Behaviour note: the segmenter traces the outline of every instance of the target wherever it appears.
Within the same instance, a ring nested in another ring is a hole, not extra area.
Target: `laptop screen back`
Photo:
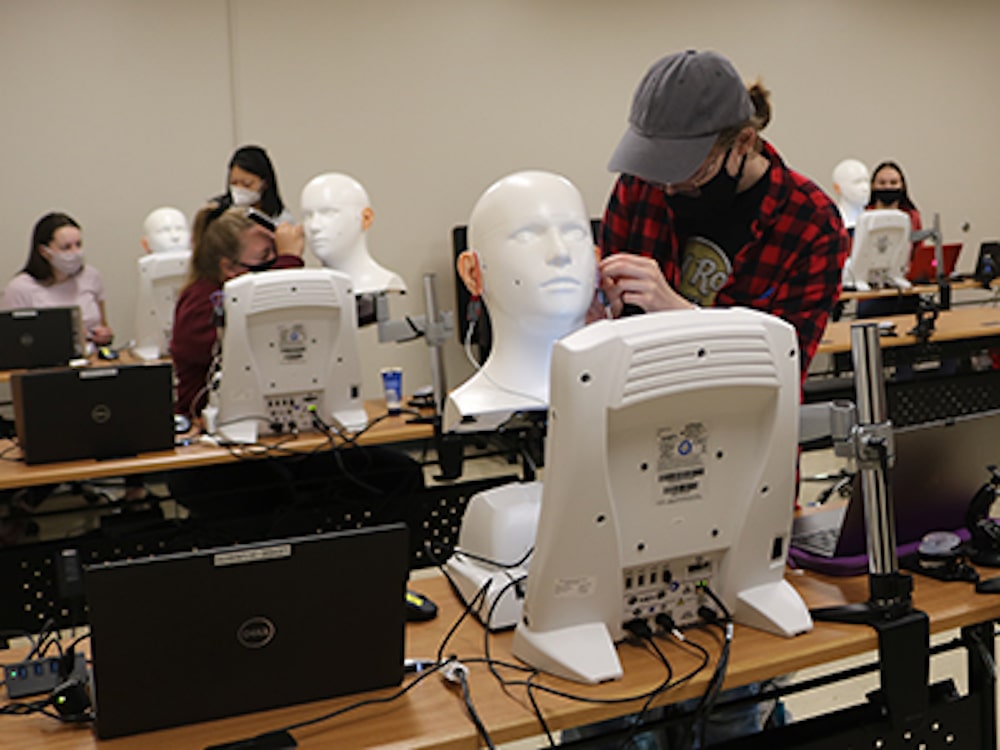
[[[403,523],[85,567],[84,578],[91,630],[94,694],[99,738],[109,738],[395,685],[402,680],[405,615],[404,595],[409,561],[407,530]]]
[[[134,455],[142,452],[173,449],[174,439],[172,365],[165,363],[77,369],[62,368],[16,373],[10,378],[16,430],[25,463],[32,464],[87,458],[99,459]]]
[[[896,462],[890,473],[897,545],[917,542],[930,531],[954,531],[963,527],[969,505],[978,490],[989,478],[988,465],[1000,463],[1000,412],[994,411],[938,422],[897,429],[894,436]],[[858,479],[849,503],[836,556],[862,555],[866,550],[863,500]]]
[[[61,307],[57,308],[23,309],[0,311],[0,370],[22,369],[63,365],[82,354],[82,340],[79,307]]]
[[[928,244],[920,244],[913,250],[907,275],[907,279],[912,282],[919,283],[933,282],[937,280],[937,264],[935,256],[935,246]],[[948,243],[942,245],[943,274],[946,278],[953,273],[962,248],[962,243]]]

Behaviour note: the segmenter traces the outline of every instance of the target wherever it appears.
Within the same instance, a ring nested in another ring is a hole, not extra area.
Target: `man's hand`
[[[666,281],[656,261],[650,258],[630,253],[617,253],[601,260],[598,267],[600,273],[601,287],[607,298],[613,315],[619,317],[625,304],[633,304],[648,312],[668,310],[690,309],[696,306],[676,292]]]

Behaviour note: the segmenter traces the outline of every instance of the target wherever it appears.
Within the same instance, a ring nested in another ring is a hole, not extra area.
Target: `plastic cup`
[[[402,403],[402,369],[398,367],[387,367],[381,369],[381,374],[385,399],[388,410],[390,414],[397,414],[400,412]]]

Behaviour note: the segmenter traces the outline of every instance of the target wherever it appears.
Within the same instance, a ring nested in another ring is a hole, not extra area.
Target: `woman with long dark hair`
[[[293,217],[287,209],[281,197],[275,169],[267,152],[263,147],[255,145],[246,145],[237,149],[231,157],[228,168],[226,192],[212,199],[212,202],[227,208],[234,206],[239,207],[252,207],[270,217],[275,224],[286,223],[293,223]]]
[[[53,212],[42,217],[34,226],[28,256],[24,267],[6,286],[0,306],[4,309],[66,307],[79,307],[87,339],[97,346],[110,345],[114,333],[107,323],[105,307],[105,294],[102,276],[96,268],[85,263],[82,232],[79,224],[69,214]]]

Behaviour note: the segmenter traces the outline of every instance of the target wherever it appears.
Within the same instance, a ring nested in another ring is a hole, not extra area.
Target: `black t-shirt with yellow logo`
[[[736,195],[731,209],[723,212],[710,212],[699,204],[699,199],[680,195],[668,197],[667,202],[672,210],[681,249],[681,282],[677,291],[690,301],[704,307],[712,307],[717,293],[732,274],[732,259],[751,240],[751,227],[758,214],[767,186],[767,180],[759,180],[750,189]]]

